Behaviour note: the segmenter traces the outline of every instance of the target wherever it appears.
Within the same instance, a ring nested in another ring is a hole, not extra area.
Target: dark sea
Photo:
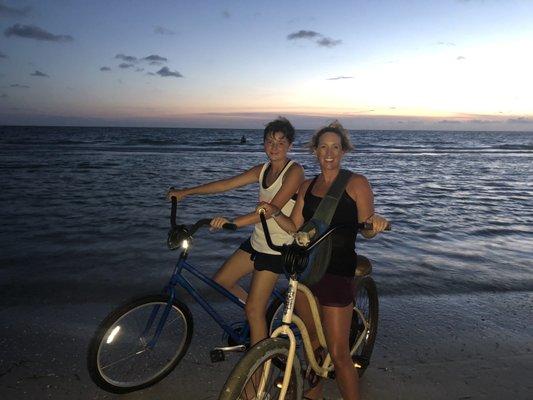
[[[166,248],[169,208],[164,196],[168,186],[185,187],[231,176],[265,161],[261,130],[53,127],[0,127],[0,244],[0,302],[52,302],[114,301],[125,296],[161,288],[169,275],[178,255]],[[376,211],[392,221],[393,230],[369,241],[358,236],[357,251],[373,260],[375,278],[381,295],[420,295],[533,290],[533,133],[498,132],[384,131],[351,131],[351,139],[357,149],[344,157],[344,167],[365,175],[374,188]],[[186,198],[178,207],[178,222],[189,224],[198,219],[220,215],[230,218],[251,211],[257,202],[257,184],[226,193]],[[209,232],[206,228],[196,235],[189,259],[210,275],[250,232],[250,228],[234,232]],[[304,165],[308,178],[318,173],[318,165],[305,146],[313,132],[299,131],[290,157]],[[240,145],[243,134],[248,141]]]

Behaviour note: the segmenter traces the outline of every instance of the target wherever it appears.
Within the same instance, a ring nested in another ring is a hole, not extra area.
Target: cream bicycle
[[[335,230],[344,226],[332,227],[307,248],[296,245],[276,246],[272,243],[264,215],[260,214],[268,245],[275,250],[280,251],[284,258],[286,271],[289,275],[289,286],[286,293],[285,305],[282,317],[282,324],[273,331],[270,337],[253,346],[235,366],[220,393],[219,400],[282,400],[287,399],[294,400],[302,398],[304,389],[303,380],[307,379],[312,387],[321,378],[334,378],[335,374],[331,357],[327,351],[326,341],[320,318],[317,302],[309,289],[299,282],[298,272],[306,263],[309,252]],[[350,349],[355,368],[362,374],[368,365],[376,336],[378,319],[378,301],[376,285],[370,275],[372,265],[368,262],[358,266],[356,274],[356,295],[354,301],[354,313],[350,335]],[[313,351],[307,328],[302,319],[293,314],[296,297],[300,293],[305,296],[309,303],[317,333],[321,351],[317,352]],[[306,360],[297,355],[298,342],[303,342]],[[307,367],[303,372],[301,362],[307,362]],[[370,228],[361,224],[360,228]]]

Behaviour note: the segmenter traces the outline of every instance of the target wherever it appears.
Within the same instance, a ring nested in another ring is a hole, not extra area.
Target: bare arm
[[[298,189],[298,188],[304,179],[304,172],[302,167],[298,164],[294,163],[289,169],[284,177],[282,186],[271,201],[271,202],[277,210],[281,209],[290,199]],[[241,227],[260,222],[259,216],[255,211],[250,213],[236,217],[232,222],[238,226],[236,227]],[[225,218],[222,220],[215,219],[216,221],[215,225],[212,224],[213,227],[218,228],[225,222],[231,222]],[[270,214],[266,217],[269,218]]]
[[[202,194],[213,194],[228,191],[252,183],[257,182],[258,180],[262,165],[258,165],[240,174],[233,177],[212,182],[185,189],[170,189],[167,193],[167,200],[174,196],[179,201],[188,196]]]
[[[369,230],[362,230],[361,233],[366,238],[371,238],[375,236],[380,232],[384,230],[387,225],[388,221],[374,212],[374,198],[372,189],[369,182],[363,175],[353,174],[353,175],[348,184],[347,189],[348,194],[356,201],[358,213],[358,223],[370,223],[373,225],[373,229]]]
[[[304,180],[304,172],[302,167],[298,164],[294,163],[289,169],[286,174],[283,181],[282,186],[271,201],[270,204],[274,206],[279,211],[291,198],[298,190],[298,188]],[[258,214],[254,211],[245,215],[237,217],[233,222],[239,227],[252,224],[258,223],[260,219]],[[267,214],[267,218],[269,218],[271,214]]]
[[[262,203],[258,205],[257,210],[263,207],[266,211],[265,215],[268,219],[271,215],[282,229],[291,234],[296,232],[304,223],[303,212],[304,198],[307,190],[312,180],[305,180],[300,186],[296,203],[289,217],[279,212],[280,208],[270,203]]]

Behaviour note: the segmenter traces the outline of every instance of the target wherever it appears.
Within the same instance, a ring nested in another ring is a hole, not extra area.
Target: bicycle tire
[[[253,399],[254,395],[255,384],[251,380],[254,374],[267,362],[271,360],[282,359],[287,359],[289,348],[289,340],[282,338],[267,338],[258,343],[247,352],[235,366],[225,383],[219,395],[219,400],[230,400]],[[289,388],[284,399],[291,400],[298,400],[302,398],[303,394],[303,386],[299,360],[298,357],[294,357]],[[284,371],[277,367],[278,363],[271,362],[268,380],[264,387],[267,389],[267,396],[263,396],[263,399],[273,400],[277,400],[280,390],[278,384],[283,378]],[[282,362],[281,365],[286,365],[286,362]]]
[[[188,307],[177,299],[174,300],[167,319],[158,340],[152,349],[148,345],[158,324],[159,318],[168,302],[168,296],[162,295],[153,295],[132,300],[124,304],[113,311],[102,321],[92,338],[88,348],[87,365],[90,376],[97,386],[109,392],[121,394],[136,391],[154,385],[170,373],[176,366],[185,354],[190,344],[193,330],[193,319]],[[147,326],[147,322],[152,312],[156,318],[146,335],[142,336]]]
[[[376,284],[370,276],[366,276],[357,279],[355,291],[354,305],[361,310],[365,318],[369,323],[369,328],[368,333],[359,347],[352,357],[353,361],[359,365],[358,373],[361,378],[369,365],[377,333],[378,320],[379,314],[379,304]],[[357,336],[363,333],[364,326],[362,323],[358,314],[354,311],[350,331],[350,349],[354,345]]]

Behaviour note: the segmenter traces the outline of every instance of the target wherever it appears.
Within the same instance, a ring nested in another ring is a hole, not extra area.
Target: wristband
[[[277,217],[281,215],[281,210],[279,210],[274,213],[272,215],[273,218]]]

